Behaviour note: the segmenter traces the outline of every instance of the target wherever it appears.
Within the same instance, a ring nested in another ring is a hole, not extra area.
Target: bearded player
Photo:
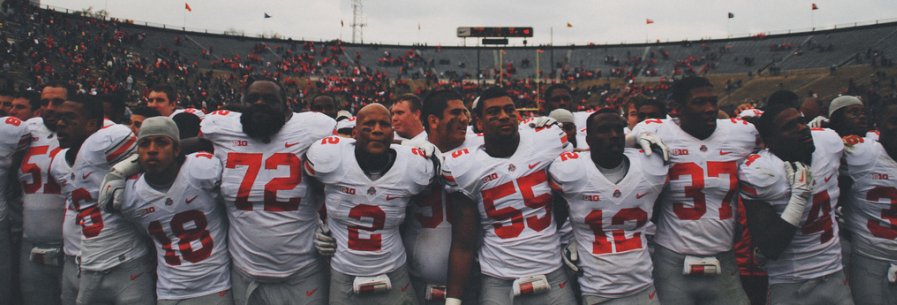
[[[59,143],[56,136],[56,112],[68,96],[70,89],[59,83],[52,83],[45,86],[40,93],[41,105],[39,109],[41,116],[24,121],[32,135],[32,142],[18,171],[18,180],[22,188],[23,220],[23,242],[20,251],[20,258],[22,296],[25,303],[58,304],[60,294],[64,287],[59,285],[63,267],[60,260],[62,256],[61,250],[63,242],[61,222],[46,220],[51,219],[62,219],[64,211],[65,199],[60,193],[60,187],[50,175],[50,162],[60,151]],[[67,286],[69,303],[74,302],[76,287]]]
[[[177,126],[172,119],[165,117],[157,117],[144,120],[137,141],[137,150],[140,165],[145,172],[129,179],[124,194],[125,198],[120,207],[116,207],[124,216],[138,224],[153,240],[156,248],[158,281],[156,287],[158,304],[233,304],[230,288],[230,259],[227,252],[226,237],[227,220],[222,207],[218,202],[222,167],[220,161],[209,153],[198,153],[182,156]]]
[[[560,259],[560,241],[552,211],[552,203],[546,168],[564,149],[567,144],[565,134],[558,126],[518,131],[517,114],[512,98],[501,88],[490,88],[483,93],[473,111],[476,116],[479,129],[484,131],[484,144],[473,148],[462,148],[446,154],[443,172],[453,209],[452,244],[449,259],[448,287],[446,304],[460,304],[466,283],[470,280],[474,254],[478,254],[482,272],[481,304],[573,304],[575,300]],[[482,237],[482,246],[477,246]]]
[[[399,229],[405,218],[405,212],[410,200],[425,190],[434,179],[434,165],[420,149],[392,144],[393,136],[389,111],[381,104],[371,104],[361,109],[357,115],[357,124],[354,130],[354,140],[335,137],[328,137],[313,145],[308,151],[305,172],[313,179],[323,184],[328,227],[337,242],[337,250],[331,262],[330,304],[346,305],[355,304],[417,304],[417,299],[411,286],[406,265],[406,255]]]
[[[597,111],[587,119],[587,140],[592,150],[584,153],[565,152],[556,159],[548,170],[553,188],[558,193],[555,198],[568,203],[575,240],[570,248],[577,253],[582,274],[579,278],[583,305],[602,304],[660,304],[653,286],[651,257],[648,251],[645,228],[653,213],[654,201],[660,195],[665,183],[668,169],[659,155],[647,156],[634,148],[624,149],[626,121],[612,109]]]
[[[851,292],[842,268],[842,258],[838,225],[834,212],[839,196],[838,175],[843,146],[842,141],[832,129],[816,129],[812,131],[802,122],[803,118],[796,107],[789,105],[775,105],[767,108],[758,123],[762,137],[768,148],[748,157],[740,169],[741,191],[754,244],[758,247],[761,254],[768,259],[765,265],[769,278],[768,304],[837,304],[852,305]]]
[[[307,180],[302,174],[303,156],[311,145],[332,134],[335,124],[332,118],[317,112],[294,113],[289,110],[284,89],[278,82],[268,79],[257,79],[248,83],[243,98],[245,109],[242,114],[224,110],[215,112],[205,118],[201,125],[202,138],[214,144],[214,153],[224,164],[221,188],[230,222],[228,233],[228,247],[233,264],[232,279],[234,299],[237,304],[326,304],[328,292],[327,269],[313,249],[314,232],[318,222],[317,213],[319,205],[308,188]]]
[[[850,258],[848,274],[855,304],[877,305],[897,304],[897,244],[897,216],[894,212],[897,208],[897,142],[897,100],[890,99],[881,103],[876,113],[880,136],[877,141],[868,137],[851,148],[844,150],[848,174],[852,184],[845,203],[845,222],[852,239],[853,252]]]
[[[637,124],[630,135],[634,137],[658,136],[671,152],[669,182],[660,198],[654,257],[654,279],[661,303],[676,304],[747,304],[748,300],[741,286],[734,254],[732,250],[736,226],[735,207],[738,184],[737,166],[755,149],[758,134],[752,124],[736,119],[717,120],[718,110],[717,97],[710,82],[702,77],[688,77],[673,83],[672,98],[678,105],[679,119],[649,119]]]

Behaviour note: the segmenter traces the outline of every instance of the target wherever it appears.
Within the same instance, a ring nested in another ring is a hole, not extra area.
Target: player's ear
[[[440,119],[435,115],[431,114],[427,117],[428,126],[429,125],[431,129],[438,125]]]

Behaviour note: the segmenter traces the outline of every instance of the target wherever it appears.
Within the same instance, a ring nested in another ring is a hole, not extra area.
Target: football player
[[[391,126],[389,111],[380,104],[370,104],[359,110],[353,140],[334,136],[323,139],[308,150],[305,172],[323,186],[327,218],[326,225],[335,238],[338,250],[331,261],[330,304],[346,305],[355,304],[418,304],[407,272],[405,251],[399,229],[405,218],[405,212],[410,200],[425,190],[432,183],[435,172],[433,164],[420,149],[407,146],[391,145],[394,131]]]
[[[92,96],[79,95],[68,98],[57,110],[57,136],[61,147],[77,152],[72,167],[73,179],[72,203],[78,212],[77,221],[82,226],[81,257],[80,264],[81,272],[76,304],[153,304],[155,300],[153,290],[152,268],[147,249],[138,232],[120,215],[102,209],[96,199],[104,176],[114,164],[131,155],[135,148],[136,138],[127,126],[114,124],[104,124],[102,103]]]
[[[671,152],[670,161],[669,183],[660,199],[658,210],[659,214],[655,240],[657,245],[653,255],[655,284],[662,304],[747,304],[748,300],[741,286],[733,250],[733,242],[736,229],[735,215],[738,184],[737,169],[744,158],[756,149],[757,131],[750,123],[737,119],[718,120],[718,100],[711,83],[707,79],[699,77],[688,77],[673,83],[672,99],[678,106],[679,119],[648,119],[638,124],[630,134],[631,138],[659,137]]]
[[[289,110],[285,90],[276,80],[259,78],[249,82],[243,96],[244,111],[239,113],[222,110],[214,112],[205,118],[201,124],[201,137],[213,145],[214,153],[224,164],[221,188],[230,222],[228,233],[228,248],[234,266],[231,277],[235,303],[243,304],[326,304],[328,293],[327,269],[313,248],[314,233],[319,221],[317,212],[319,204],[308,188],[307,180],[302,175],[303,156],[311,145],[332,134],[336,123],[332,118],[317,112],[294,113]]]
[[[615,110],[605,109],[594,113],[587,119],[588,141],[592,151],[583,153],[565,152],[555,159],[548,170],[552,187],[557,193],[554,199],[566,202],[569,206],[569,214],[575,238],[570,249],[576,252],[582,274],[579,278],[583,305],[604,304],[659,304],[652,278],[652,263],[644,235],[646,226],[653,213],[655,199],[659,196],[665,183],[668,169],[659,155],[648,156],[633,148],[624,149],[625,142],[624,129],[627,123]]]
[[[173,120],[166,117],[155,117],[144,120],[137,139],[137,150],[140,165],[145,172],[129,179],[124,192],[125,197],[120,207],[113,207],[130,220],[134,221],[149,234],[154,242],[158,260],[156,272],[158,276],[156,292],[159,305],[190,304],[233,304],[230,288],[230,259],[227,251],[226,238],[227,220],[222,206],[218,204],[220,180],[222,168],[220,161],[210,153],[195,153],[182,157],[178,129]]]
[[[835,219],[834,210],[839,198],[838,174],[843,145],[841,140],[834,131],[828,129],[810,130],[796,107],[782,104],[768,107],[757,123],[767,148],[755,154],[750,155],[740,168],[741,194],[744,199],[752,240],[762,255],[768,259],[765,265],[769,278],[769,304],[853,304],[847,280],[842,270],[841,252],[838,223]]]
[[[449,259],[448,283],[446,304],[453,305],[460,304],[464,289],[471,276],[471,266],[476,252],[482,271],[481,304],[574,304],[575,300],[560,258],[560,240],[552,212],[552,203],[546,168],[564,149],[567,144],[566,135],[557,125],[551,125],[545,128],[518,130],[516,107],[511,97],[503,89],[495,87],[485,91],[473,109],[479,129],[484,131],[484,145],[459,149],[446,154],[442,175],[446,182],[453,211],[452,242]],[[482,246],[477,246],[482,237]]]
[[[850,258],[848,276],[855,303],[875,305],[897,304],[897,235],[897,217],[894,212],[897,205],[897,150],[897,101],[891,99],[881,103],[877,111],[877,124],[880,134],[878,141],[867,138],[845,150],[845,157],[847,164],[847,173],[853,182],[845,206],[845,222],[852,239],[853,252]]]
[[[17,180],[9,178],[14,174],[31,140],[29,129],[24,122],[14,116],[2,116],[0,120],[0,298],[5,301],[12,299],[13,278],[11,270],[13,262],[13,251],[19,249],[12,249],[10,231],[10,219],[8,215],[8,209],[9,201],[17,191],[18,186],[12,184]],[[57,294],[52,303],[59,303]],[[57,284],[56,292],[60,291]]]
[[[21,284],[24,302],[28,304],[59,304],[61,291],[66,290],[64,303],[73,304],[77,291],[77,286],[60,287],[63,270],[61,249],[63,245],[62,221],[47,221],[63,219],[65,211],[65,199],[61,194],[60,187],[50,173],[51,161],[61,150],[56,133],[57,126],[56,112],[71,92],[68,87],[60,83],[52,83],[45,86],[40,93],[40,117],[33,117],[25,122],[32,136],[31,144],[18,172],[18,177],[23,193],[23,242],[20,251]]]

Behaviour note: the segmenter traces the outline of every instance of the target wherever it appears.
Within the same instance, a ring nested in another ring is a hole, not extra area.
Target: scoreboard
[[[529,37],[533,37],[533,27],[458,27],[457,32],[457,37],[461,38],[476,37],[486,38],[493,37],[501,37],[505,38],[510,37],[519,37],[524,38]]]

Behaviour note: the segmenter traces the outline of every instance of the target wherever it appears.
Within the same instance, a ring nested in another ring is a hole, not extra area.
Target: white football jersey
[[[800,227],[795,233],[788,248],[775,260],[769,260],[766,264],[770,284],[792,283],[815,278],[834,273],[842,269],[838,227],[834,212],[839,196],[838,173],[843,147],[841,140],[834,131],[826,129],[812,132],[815,146],[810,171],[814,180],[812,190],[813,194],[810,206],[805,209],[800,223]],[[767,150],[762,150],[756,154],[750,155],[740,168],[741,195],[748,199],[768,202],[779,215],[784,211],[790,198],[790,185],[787,179],[783,161]]]
[[[502,279],[512,279],[537,274],[547,274],[561,267],[559,237],[551,211],[552,205],[551,193],[546,170],[549,165],[567,146],[566,134],[556,125],[546,128],[521,130],[519,146],[510,158],[495,158],[486,153],[484,145],[456,150],[446,154],[442,175],[449,193],[458,192],[473,200],[477,204],[484,241],[478,252],[482,273]]]
[[[156,286],[157,295],[159,300],[178,300],[202,296],[230,289],[230,262],[226,241],[227,220],[222,206],[218,200],[220,196],[219,187],[222,168],[220,161],[209,153],[195,153],[187,156],[170,188],[165,192],[156,189],[149,185],[142,174],[128,180],[124,194],[125,198],[120,209],[121,214],[138,224],[153,239],[157,255],[157,268],[158,280]]]
[[[12,168],[16,154],[22,152],[27,149],[31,140],[31,136],[28,128],[25,123],[17,118],[10,116],[5,117],[0,117],[0,146],[0,220],[5,220],[7,216],[7,209],[8,201],[7,194],[17,186],[8,185],[12,181],[9,176],[15,173],[16,169]]]
[[[409,214],[404,232],[403,239],[409,259],[409,272],[413,275],[422,279],[430,284],[438,284],[443,285],[447,283],[447,267],[449,263],[448,259],[451,243],[452,229],[446,195],[444,188],[441,184],[431,187],[425,197],[418,198],[410,203]],[[458,148],[468,148],[482,145],[483,139],[482,134],[467,134],[464,143]],[[440,160],[445,156],[437,150]]]
[[[324,114],[311,112],[294,113],[277,134],[267,143],[249,137],[243,131],[239,113],[222,110],[211,113],[201,122],[201,136],[213,143],[215,156],[221,160],[224,167],[222,177],[221,191],[225,201],[230,223],[228,234],[228,249],[235,266],[248,275],[267,277],[286,277],[316,261],[313,246],[314,232],[318,222],[317,210],[321,206],[309,190],[302,172],[303,155],[312,144],[331,134],[336,122]]]
[[[55,133],[46,128],[41,117],[30,118],[25,122],[31,134],[31,145],[23,160],[18,172],[18,179],[21,185],[23,194],[23,235],[26,239],[39,242],[60,242],[62,238],[62,220],[64,216],[65,199],[60,193],[60,187],[50,175],[49,171],[51,160],[61,150]]]
[[[331,267],[337,272],[357,276],[371,276],[389,273],[405,265],[406,255],[399,229],[405,218],[407,206],[412,197],[424,191],[431,183],[435,174],[433,163],[417,148],[398,145],[390,146],[397,153],[392,167],[378,179],[372,181],[360,167],[355,156],[355,140],[333,136],[323,139],[308,150],[305,170],[307,174],[316,178],[324,185],[327,224],[337,244],[337,251],[331,262]]]
[[[174,118],[174,116],[180,113],[187,113],[192,114],[196,116],[201,120],[202,120],[206,117],[205,113],[198,109],[194,108],[178,108],[180,109],[175,109],[169,116],[170,118]]]
[[[851,149],[845,150],[845,157],[847,164],[847,172],[853,181],[851,191],[845,199],[845,220],[848,231],[851,233],[854,251],[869,257],[897,264],[897,164],[878,141],[871,141],[867,138],[864,142],[853,145]]]
[[[570,209],[570,216],[583,274],[578,280],[584,295],[594,295],[606,298],[620,298],[645,289],[653,283],[652,276],[653,266],[644,235],[646,226],[652,216],[655,201],[662,191],[667,175],[668,168],[656,153],[649,157],[636,149],[630,148],[625,150],[625,155],[629,162],[629,170],[619,183],[612,183],[598,169],[588,153],[563,153],[554,161],[548,171],[553,189],[562,194]]]
[[[123,125],[112,125],[100,129],[85,140],[78,153],[72,168],[74,189],[72,193],[72,203],[79,212],[77,219],[82,228],[81,255],[81,269],[93,271],[105,271],[121,264],[144,256],[149,252],[134,226],[117,213],[111,213],[98,205],[97,199],[102,181],[113,165],[130,156],[136,150],[136,138],[128,127]]]
[[[680,254],[695,255],[712,255],[732,249],[736,222],[735,214],[738,185],[738,167],[746,156],[755,151],[758,133],[752,124],[740,119],[718,119],[714,132],[706,139],[698,139],[682,130],[677,121],[670,119],[648,119],[633,127],[632,135],[638,136],[645,132],[649,132],[659,137],[670,150],[670,160],[669,183],[661,197],[655,240],[657,244]]]
[[[65,210],[64,219],[62,223],[63,249],[65,254],[71,256],[80,256],[81,252],[81,238],[82,234],[81,227],[77,219],[78,212],[72,203],[71,195],[74,190],[74,175],[71,168],[71,164],[68,163],[65,156],[70,149],[63,149],[54,156],[51,162],[50,169],[50,175],[61,188],[61,193],[65,201]]]

